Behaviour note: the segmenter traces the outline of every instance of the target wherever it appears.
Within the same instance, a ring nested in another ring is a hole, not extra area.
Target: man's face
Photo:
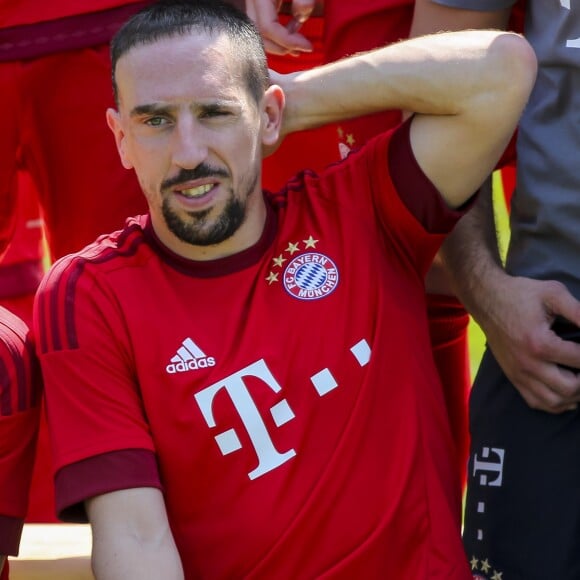
[[[265,218],[265,209],[260,190],[261,148],[265,134],[270,135],[270,119],[264,103],[257,104],[249,93],[241,72],[240,60],[227,37],[193,33],[185,36],[166,38],[152,44],[135,47],[118,60],[116,74],[119,98],[119,112],[108,111],[108,121],[115,135],[123,163],[127,168],[134,168],[149,205],[154,229],[162,242],[179,254],[194,259],[212,259],[243,250],[259,239]]]

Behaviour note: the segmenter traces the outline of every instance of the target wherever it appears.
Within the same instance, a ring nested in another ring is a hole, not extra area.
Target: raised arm
[[[533,85],[536,69],[535,56],[526,41],[518,35],[493,31],[471,31],[440,34],[409,40],[342,60],[332,64],[291,75],[291,82],[284,85],[287,96],[287,113],[284,132],[311,128],[323,124],[387,109],[404,109],[417,113],[411,129],[411,142],[417,161],[451,207],[458,207],[476,191],[497,161],[513,132]]]
[[[163,497],[160,491],[154,488],[137,488],[113,492],[98,496],[86,501],[86,507],[93,534],[92,567],[97,580],[182,580],[184,577],[181,563],[168,522]]]

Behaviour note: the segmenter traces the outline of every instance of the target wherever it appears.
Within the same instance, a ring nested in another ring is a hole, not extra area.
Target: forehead
[[[242,71],[242,59],[236,51],[231,41],[225,34],[213,35],[203,32],[195,31],[188,35],[164,38],[149,44],[135,46],[117,61],[116,78],[121,104],[127,106],[132,106],[141,102],[170,102],[183,100],[239,97],[247,91],[241,91],[244,81]]]

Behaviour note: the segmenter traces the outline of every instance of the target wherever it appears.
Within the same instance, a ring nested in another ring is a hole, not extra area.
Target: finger
[[[577,409],[578,401],[570,401],[564,399],[547,385],[536,381],[526,381],[526,387],[521,389],[516,386],[516,388],[529,407],[535,410],[542,411],[552,414],[558,414],[569,411],[573,411]]]
[[[248,15],[255,23],[263,38],[265,50],[270,54],[283,55],[304,52],[310,52],[312,49],[312,45],[303,35],[296,33],[292,34],[279,21],[279,16],[277,11],[278,3],[268,0],[259,2],[253,1],[246,2],[246,11]]]
[[[283,56],[288,54],[291,52],[287,48],[276,43],[266,38],[263,38],[264,47],[266,52],[273,55],[279,56]]]
[[[292,17],[286,26],[287,31],[291,34],[296,34],[302,25],[302,22],[297,19],[294,17]]]
[[[567,289],[563,284],[553,281],[545,282],[546,295],[545,300],[546,307],[553,316],[560,316],[580,327],[580,303]]]
[[[575,340],[580,340],[580,328],[577,335],[574,339],[553,335],[552,339],[548,340],[545,345],[546,359],[566,368],[580,372],[580,344]]]
[[[296,32],[294,33],[290,32],[286,27],[277,21],[269,24],[268,27],[263,29],[263,37],[280,48],[284,49],[286,53],[291,52],[311,52],[313,48],[309,40],[301,34]]]
[[[561,404],[572,404],[580,402],[580,374],[563,368],[557,365],[548,365],[549,367],[545,373],[543,381],[550,390],[558,396]]]
[[[315,4],[315,0],[293,0],[292,5],[292,14],[295,19],[302,24],[309,18],[313,11]]]
[[[580,376],[570,371],[562,369],[556,365],[548,363],[543,363],[534,367],[533,374],[529,374],[522,380],[513,384],[532,408],[553,413],[558,413],[568,410],[575,409],[580,400]]]

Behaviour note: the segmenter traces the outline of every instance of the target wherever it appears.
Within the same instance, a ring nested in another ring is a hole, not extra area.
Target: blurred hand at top
[[[248,15],[256,24],[263,38],[266,51],[272,54],[298,56],[301,52],[312,52],[312,45],[305,36],[299,33],[301,25],[311,16],[317,0],[293,0],[284,4],[284,9],[288,5],[291,18],[286,25],[282,24],[279,18],[281,9],[283,4],[282,0],[246,0],[246,11]]]

